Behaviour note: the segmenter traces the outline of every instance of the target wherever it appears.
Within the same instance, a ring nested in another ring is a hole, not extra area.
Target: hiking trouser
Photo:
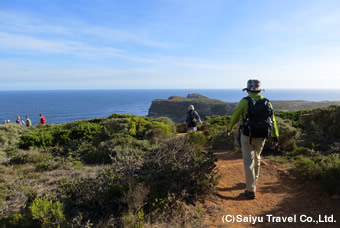
[[[187,131],[197,131],[197,126],[195,126],[189,127],[187,124]]]
[[[265,142],[265,138],[252,138],[249,145],[249,137],[242,134],[241,135],[241,146],[243,158],[245,174],[246,184],[246,188],[247,190],[252,192],[256,192],[256,184],[259,176],[261,159],[260,155],[264,146]]]

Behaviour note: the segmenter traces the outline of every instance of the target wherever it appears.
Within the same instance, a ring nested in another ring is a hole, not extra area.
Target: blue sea
[[[94,118],[99,117],[108,117],[111,113],[130,114],[135,114],[141,116],[146,116],[153,100],[156,99],[166,99],[173,95],[180,96],[186,96],[190,93],[199,93],[210,98],[222,100],[228,102],[237,102],[247,94],[239,89],[210,90],[196,89],[182,89],[180,90],[71,90],[41,91],[0,91],[0,108],[1,106],[0,119],[1,123],[5,120],[15,121],[18,114],[24,120],[26,115],[30,116],[33,125],[38,124],[39,120],[39,114],[42,113],[46,118],[48,124],[52,124],[70,122],[77,120]],[[261,93],[270,100],[295,100],[318,101],[340,101],[340,89],[330,89],[326,90],[320,89],[306,89],[292,90],[272,89]]]

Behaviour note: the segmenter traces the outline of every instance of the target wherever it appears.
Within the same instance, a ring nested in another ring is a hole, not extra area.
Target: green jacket
[[[228,131],[231,131],[233,128],[240,120],[242,117],[242,121],[244,121],[248,112],[248,100],[244,99],[242,99],[234,111],[231,117],[231,120],[227,127]],[[272,137],[279,137],[279,133],[276,121],[274,114],[273,114],[272,118],[273,122],[273,126]],[[248,96],[254,99],[261,99],[265,98],[263,96],[259,94],[254,94],[252,93]]]
[[[27,127],[31,127],[32,123],[31,125],[31,120],[29,119],[26,120],[26,125]]]

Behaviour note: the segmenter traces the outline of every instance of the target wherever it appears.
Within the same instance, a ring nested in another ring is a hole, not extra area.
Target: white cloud
[[[171,44],[154,40],[149,37],[153,35],[145,31],[141,32],[141,29],[130,31],[102,26],[94,26],[81,22],[71,21],[67,24],[61,25],[55,25],[21,13],[8,13],[0,10],[0,22],[1,20],[0,29],[9,33],[18,33],[23,35],[38,34],[47,34],[65,36],[68,40],[75,35],[85,37],[91,35],[91,36],[111,41],[129,42],[141,45],[158,48],[164,48],[169,49],[175,46]]]
[[[153,60],[149,58],[146,58],[127,53],[125,50],[109,47],[103,47],[93,46],[80,42],[75,41],[55,40],[46,40],[25,35],[10,34],[8,33],[0,32],[0,50],[4,50],[9,53],[24,54],[35,55],[36,53],[57,54],[69,54],[82,57],[107,57],[123,59],[130,61],[148,63],[153,62]]]
[[[69,28],[58,25],[51,25],[45,22],[27,15],[21,12],[22,13],[10,13],[2,11],[0,11],[0,19],[1,23],[0,26],[1,30],[22,33],[43,33],[62,34],[64,35],[71,34],[71,30],[69,30]]]

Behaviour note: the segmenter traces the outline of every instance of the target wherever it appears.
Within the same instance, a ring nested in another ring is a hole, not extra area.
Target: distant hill
[[[189,105],[193,105],[203,119],[208,116],[227,116],[232,114],[238,103],[225,102],[220,100],[211,99],[200,94],[190,94],[186,97],[172,96],[167,99],[157,99],[153,101],[149,109],[148,116],[156,118],[156,117],[165,116],[170,118],[176,122],[181,122],[185,121],[186,117],[187,109]],[[278,100],[276,101],[271,101],[276,112],[277,111],[294,111],[308,109],[312,109],[334,105],[340,105],[340,101],[330,102],[331,101],[314,102],[299,100],[293,100],[288,101],[282,100]]]

